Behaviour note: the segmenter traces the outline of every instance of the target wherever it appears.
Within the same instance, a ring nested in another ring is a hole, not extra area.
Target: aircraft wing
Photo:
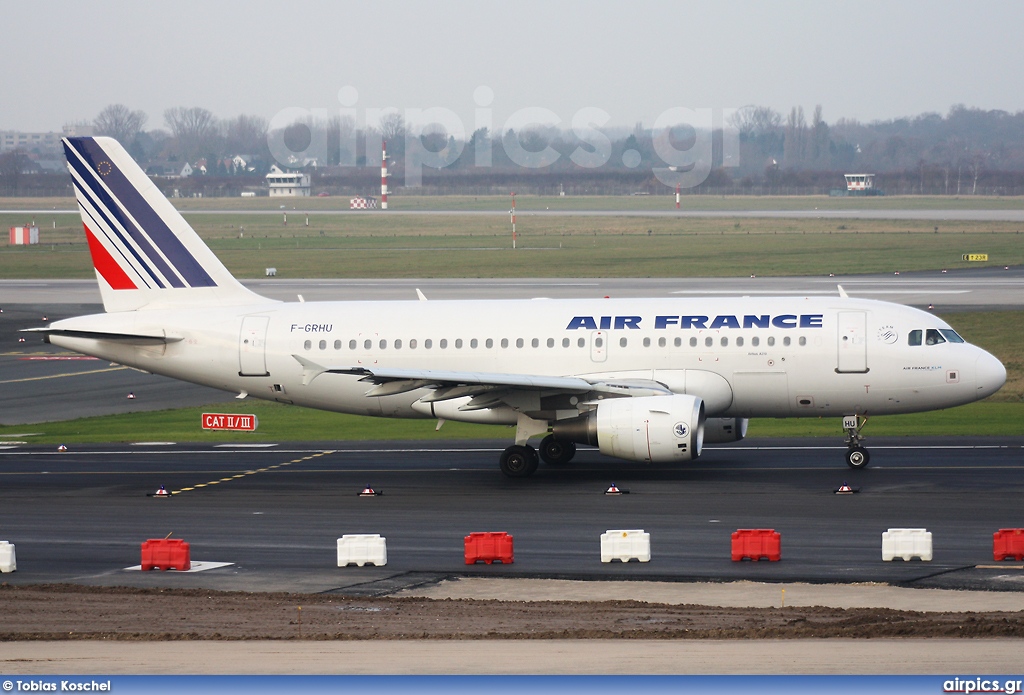
[[[307,384],[321,374],[330,373],[360,376],[362,380],[375,385],[365,395],[370,396],[393,395],[423,388],[433,389],[434,393],[423,398],[423,402],[433,402],[468,396],[478,396],[491,391],[543,391],[552,393],[585,394],[596,392],[626,396],[649,395],[670,395],[671,391],[658,382],[639,380],[588,380],[582,377],[433,370],[404,369],[360,366],[324,367],[298,355],[292,355],[303,367],[303,383]]]

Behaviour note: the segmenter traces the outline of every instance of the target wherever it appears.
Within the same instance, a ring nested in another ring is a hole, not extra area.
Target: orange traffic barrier
[[[465,552],[465,564],[472,565],[479,561],[491,564],[495,561],[499,561],[503,564],[513,564],[513,537],[506,532],[473,532],[464,538]]]
[[[740,529],[731,534],[731,558],[735,563],[747,558],[755,562],[763,558],[774,562],[781,560],[781,534],[772,529]]]
[[[997,532],[993,534],[993,550],[994,560],[999,561],[1006,559],[1010,559],[1019,561],[1024,560],[1024,529],[1020,528],[1013,528],[1011,529],[1001,529]]]
[[[146,571],[156,568],[165,571],[169,569],[174,569],[180,571],[186,571],[191,568],[190,553],[190,547],[188,543],[180,539],[149,539],[141,544],[141,570]]]

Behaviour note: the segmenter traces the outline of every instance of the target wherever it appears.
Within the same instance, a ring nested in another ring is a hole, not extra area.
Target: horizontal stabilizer
[[[101,341],[109,341],[141,346],[173,343],[183,341],[183,336],[170,335],[163,331],[145,332],[116,332],[85,330],[66,329],[45,327],[39,328],[24,329],[20,332],[40,333],[48,337],[56,335],[69,337],[91,339]]]

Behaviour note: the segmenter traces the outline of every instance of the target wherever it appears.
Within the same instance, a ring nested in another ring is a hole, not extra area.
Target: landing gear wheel
[[[514,445],[505,449],[500,456],[500,466],[502,473],[509,477],[518,478],[531,476],[537,469],[539,464],[538,454],[533,448],[527,445]]]
[[[849,466],[854,469],[860,469],[864,468],[868,465],[870,458],[868,450],[858,447],[851,447],[846,454],[846,461]]]
[[[571,461],[575,455],[576,451],[576,445],[572,442],[555,439],[553,435],[547,435],[540,443],[538,451],[540,457],[546,464],[553,465],[562,465]]]

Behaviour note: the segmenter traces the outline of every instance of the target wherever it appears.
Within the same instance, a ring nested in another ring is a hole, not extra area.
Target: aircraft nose
[[[1006,368],[995,356],[983,350],[976,361],[975,370],[976,385],[979,398],[983,398],[996,392],[1003,386],[1006,380]]]

